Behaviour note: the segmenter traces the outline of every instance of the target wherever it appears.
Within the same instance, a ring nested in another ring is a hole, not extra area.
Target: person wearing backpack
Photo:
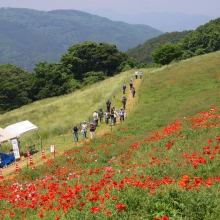
[[[132,92],[132,97],[134,98],[136,92],[134,87],[133,86],[131,90]]]
[[[95,133],[96,127],[92,121],[90,124],[90,137],[91,139],[95,137]]]
[[[122,99],[123,108],[125,109],[127,99],[128,98],[124,97]]]

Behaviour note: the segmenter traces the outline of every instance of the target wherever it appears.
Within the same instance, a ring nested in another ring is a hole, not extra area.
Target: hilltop
[[[46,148],[53,142],[60,149],[64,150],[64,154],[56,155],[55,158],[42,161],[42,165],[30,168],[27,160],[27,169],[23,169],[10,179],[1,181],[2,219],[9,219],[13,216],[21,216],[30,219],[98,219],[152,219],[156,220],[189,219],[203,219],[216,220],[220,214],[219,193],[220,139],[219,120],[220,116],[219,75],[220,64],[219,59],[220,52],[216,52],[199,56],[165,66],[157,69],[142,69],[144,74],[137,92],[133,106],[128,109],[129,115],[125,122],[112,127],[102,124],[97,132],[106,128],[105,133],[92,140],[78,144],[74,144],[70,129],[73,122],[81,121],[90,116],[94,110],[105,105],[105,100],[109,97],[116,107],[120,106],[122,93],[121,88],[123,83],[128,84],[130,77],[135,75],[133,70],[120,74],[93,85],[82,91],[77,91],[69,95],[42,100],[6,113],[1,116],[0,126],[4,127],[9,123],[24,119],[28,119],[38,125]],[[34,135],[26,136],[22,141],[38,141]]]
[[[1,59],[0,64],[10,63],[28,71],[32,71],[36,63],[40,61],[57,62],[69,46],[86,41],[103,42],[116,45],[119,50],[124,51],[137,45],[145,41],[162,33],[161,31],[146,25],[133,25],[122,22],[117,22],[112,20],[76,10],[56,10],[47,12],[28,9],[6,8],[0,8],[0,42]]]

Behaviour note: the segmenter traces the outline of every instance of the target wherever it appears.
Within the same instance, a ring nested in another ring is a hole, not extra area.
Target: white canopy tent
[[[0,144],[11,140],[17,138],[17,135],[10,132],[4,129],[0,128]]]
[[[8,131],[9,132],[16,135],[18,137],[19,137],[23,135],[28,132],[33,131],[37,131],[38,129],[39,128],[27,120],[25,121],[24,121],[14,124],[7,126],[4,130]]]

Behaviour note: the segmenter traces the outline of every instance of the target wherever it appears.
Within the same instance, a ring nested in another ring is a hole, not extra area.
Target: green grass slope
[[[112,131],[96,138],[90,142],[84,142],[81,146],[73,148],[53,160],[48,160],[45,164],[34,169],[24,169],[10,181],[1,182],[1,187],[2,208],[5,219],[21,214],[29,219],[104,219],[185,220],[189,219],[216,220],[220,215],[219,195],[220,137],[220,107],[219,88],[220,78],[219,71],[220,65],[219,58],[220,52],[214,53],[197,57],[157,69],[145,72],[140,88],[137,92],[134,108],[130,111],[128,119],[121,125],[115,126]],[[113,86],[129,79],[133,71],[113,78],[107,83],[95,85],[114,90]],[[91,90],[80,91],[85,95],[84,102],[91,102],[91,110],[99,106],[99,100],[91,100]],[[14,115],[25,118],[25,111],[14,110],[1,118],[2,125]],[[40,127],[46,129],[49,122],[46,115],[35,120],[42,123]],[[54,113],[52,117],[54,124],[64,115]],[[64,97],[59,97],[60,109],[67,104]],[[49,99],[44,101],[44,106],[50,101],[56,103],[56,99]],[[115,90],[115,103],[119,102],[117,95],[120,91]],[[83,109],[78,109],[75,113],[79,116]],[[39,111],[42,107],[43,101],[38,103]],[[73,97],[81,96],[78,93],[72,93]],[[100,105],[106,97],[100,98]],[[20,184],[11,186],[14,182],[19,182]],[[35,189],[31,197],[30,189]],[[44,111],[49,113],[49,107]],[[62,112],[68,110],[63,107]],[[23,110],[29,106],[21,108]],[[5,201],[10,200],[10,204]]]

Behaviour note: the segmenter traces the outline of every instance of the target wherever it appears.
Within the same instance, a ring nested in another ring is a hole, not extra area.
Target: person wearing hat
[[[104,114],[101,108],[100,108],[98,112],[98,116],[100,120],[100,123],[103,123],[103,118]]]
[[[95,124],[96,122],[96,126],[98,126],[98,117],[99,117],[96,109],[93,114],[93,117]]]
[[[95,133],[96,127],[92,121],[90,124],[90,137],[91,139],[95,137]]]
[[[82,127],[81,131],[82,135],[82,139],[86,139],[87,128],[87,124],[86,121],[84,121],[81,127]]]

